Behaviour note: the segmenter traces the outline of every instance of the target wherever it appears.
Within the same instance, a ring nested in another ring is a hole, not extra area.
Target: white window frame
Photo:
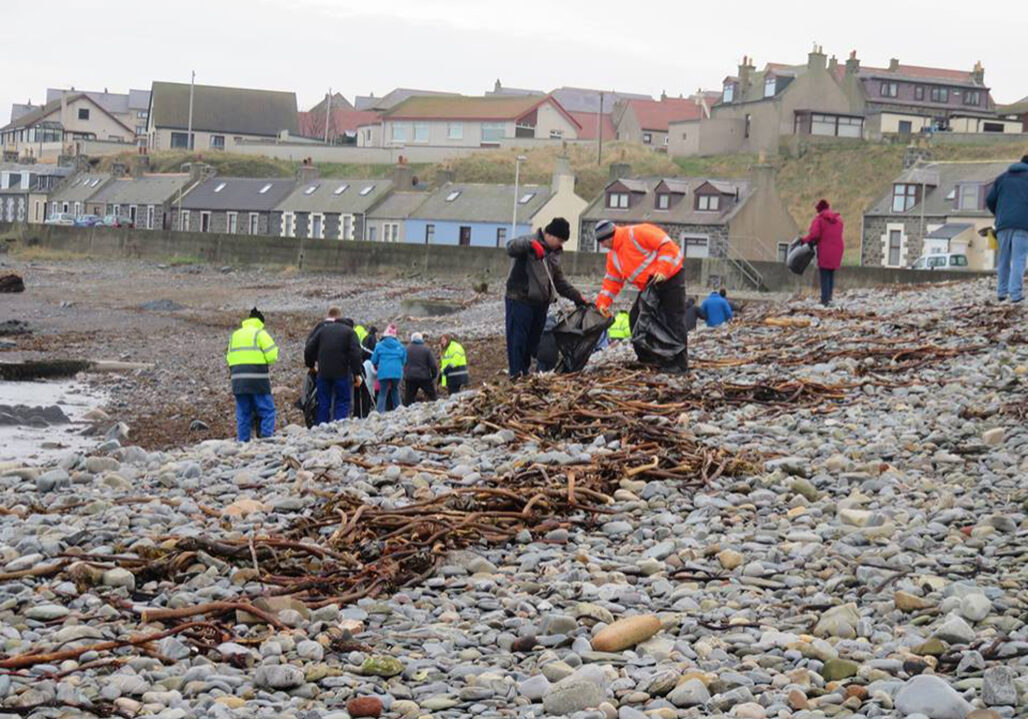
[[[682,233],[680,236],[680,242],[684,252],[684,257],[689,258],[705,258],[710,256],[710,239],[709,235]],[[690,254],[689,246],[696,247],[700,247],[700,241],[702,241],[703,250],[699,253],[694,252]]]
[[[723,85],[722,102],[725,103],[731,103],[734,98],[734,90],[735,88],[733,83],[727,83]]]
[[[628,209],[629,205],[629,193],[608,193],[607,209]]]
[[[76,218],[80,216],[82,208],[81,203],[76,201],[73,205],[74,209],[74,214],[72,215]]]
[[[784,262],[787,260],[790,243],[786,242],[778,242],[776,246],[777,257],[780,262]]]
[[[913,183],[895,183],[893,186],[893,191],[891,208],[893,213],[907,212],[916,207],[918,203],[917,192],[917,185]],[[902,193],[897,190],[901,187],[904,188]]]
[[[642,140],[643,144],[652,144],[652,133],[648,132],[644,132],[642,135]]]
[[[412,134],[410,142],[420,144],[428,144],[430,135],[430,125],[426,122],[414,122],[412,128]]]
[[[308,236],[315,239],[324,239],[325,233],[325,218],[324,213],[310,213],[308,221]],[[314,232],[315,222],[315,218],[317,218],[319,222],[318,231],[316,235]]]
[[[435,223],[426,223],[425,228],[425,244],[433,244],[435,236]]]
[[[200,211],[200,223],[199,228],[201,233],[209,233],[211,230],[211,211]],[[204,228],[206,223],[206,230]]]
[[[972,183],[961,183],[958,190],[957,205],[957,210],[979,210],[980,185]],[[965,204],[965,200],[969,200],[971,204]]]
[[[190,223],[190,210],[181,210],[179,214],[179,231],[189,231]]]
[[[498,227],[496,230],[496,246],[501,247],[505,246],[507,239],[507,227]]]
[[[506,124],[502,122],[481,122],[481,141],[484,143],[497,143],[506,138],[507,134]],[[494,134],[498,132],[500,135],[493,137],[487,137],[487,131]]]
[[[296,220],[294,212],[283,212],[281,223],[280,235],[284,237],[295,237]]]
[[[121,215],[121,208],[120,204],[114,204],[112,208],[113,209],[113,213],[116,217]]]
[[[151,204],[152,205],[147,205],[146,214],[146,229],[150,230],[154,229],[155,217],[155,206]]]
[[[129,218],[132,222],[134,227],[138,224],[137,220],[138,216],[138,209],[137,205],[129,205]]]
[[[355,223],[354,219],[354,215],[345,213],[339,215],[339,240],[354,240]]]
[[[69,204],[66,200],[62,205],[62,212],[66,214],[69,212]]]
[[[716,212],[720,211],[720,202],[721,198],[719,195],[707,194],[701,194],[697,196],[697,211],[703,211]]]
[[[226,147],[226,142],[225,135],[217,134],[213,134],[209,136],[209,143],[210,149],[220,150],[224,151]],[[220,146],[215,143],[216,138],[220,138],[221,143]]]
[[[260,215],[256,212],[250,212],[248,219],[248,233],[251,235],[255,235],[259,234],[259,221]]]
[[[777,78],[773,77],[765,77],[764,92],[763,98],[769,98],[774,96],[776,92],[777,82]]]
[[[393,122],[390,126],[390,139],[394,142],[405,142],[409,141],[411,130],[410,123],[400,122]]]
[[[238,212],[234,211],[226,211],[226,232],[230,234],[236,234],[238,231]]]
[[[904,268],[907,264],[906,260],[907,250],[907,240],[906,227],[904,223],[887,223],[885,231],[880,238],[882,246],[882,266],[894,268]],[[891,234],[896,231],[900,232],[900,243],[898,261],[897,265],[890,263],[890,246]]]
[[[452,140],[462,140],[464,135],[464,122],[449,122],[447,126],[447,139]]]
[[[670,193],[658,193],[656,196],[656,209],[665,211],[669,210],[670,204]]]
[[[382,241],[388,243],[394,243],[398,241],[399,228],[399,224],[394,222],[382,222]]]

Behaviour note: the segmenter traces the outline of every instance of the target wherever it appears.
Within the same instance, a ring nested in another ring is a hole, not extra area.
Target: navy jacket
[[[1028,230],[1028,163],[1018,161],[996,179],[986,201],[987,208],[995,215],[995,227],[997,231],[1008,229]]]
[[[701,308],[703,314],[706,318],[706,322],[709,327],[716,327],[733,318],[733,311],[729,302],[716,291],[710,294],[703,302]]]

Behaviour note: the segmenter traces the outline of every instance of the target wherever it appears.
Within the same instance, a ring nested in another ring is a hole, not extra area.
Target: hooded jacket
[[[806,243],[817,242],[817,249],[818,265],[821,269],[836,270],[841,267],[844,250],[843,230],[844,224],[840,214],[828,207],[816,215],[811,224],[808,234],[801,240]]]
[[[1008,170],[996,179],[986,200],[987,208],[995,215],[995,227],[997,231],[1009,229],[1028,230],[1028,163],[1018,162],[1010,166]]]
[[[402,380],[407,357],[407,351],[395,336],[388,335],[379,340],[370,360],[377,372],[377,379],[381,382],[387,380]]]
[[[559,263],[559,257],[563,250],[553,250],[547,246],[542,230],[538,230],[534,235],[528,235],[510,240],[506,245],[507,253],[512,259],[506,285],[506,298],[533,305],[541,305],[545,307],[556,301],[556,293],[579,305],[587,303],[581,293],[568,282],[563,273]],[[542,259],[537,258],[531,245],[533,241],[538,241],[544,247],[545,253]]]
[[[438,366],[432,350],[422,341],[412,341],[406,348],[407,360],[404,370],[404,379],[410,381],[434,381],[438,374]]]

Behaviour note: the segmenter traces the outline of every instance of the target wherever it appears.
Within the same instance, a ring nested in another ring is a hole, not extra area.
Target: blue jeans
[[[530,373],[531,359],[537,352],[545,326],[547,310],[547,305],[534,305],[515,300],[506,299],[506,341],[508,357],[509,373],[512,379]]]
[[[831,269],[819,268],[821,303],[826,306],[831,302],[834,289],[834,276],[835,270]]]
[[[1009,296],[1010,300],[1015,302],[1024,300],[1023,285],[1026,262],[1028,255],[1028,230],[1020,229],[1005,229],[999,231],[997,236],[999,247],[997,261],[997,297],[1002,300]]]
[[[393,410],[401,406],[399,389],[400,379],[380,379],[380,388],[377,397],[377,410],[380,414],[386,412],[387,402],[391,397],[391,403]]]
[[[259,418],[259,437],[269,437],[273,434],[275,426],[275,408],[273,399],[271,394],[235,394],[236,405],[237,439],[241,442],[248,442],[251,436],[254,414]]]
[[[329,379],[318,375],[316,382],[317,402],[316,425],[326,423],[332,420],[339,420],[348,418],[350,413],[351,400],[353,392],[351,380],[347,378]]]

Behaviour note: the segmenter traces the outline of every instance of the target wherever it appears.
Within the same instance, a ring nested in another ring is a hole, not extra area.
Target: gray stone
[[[102,581],[104,586],[127,589],[131,591],[135,589],[135,578],[131,571],[118,567],[104,571]]]
[[[964,597],[961,601],[959,611],[962,617],[972,622],[979,622],[986,618],[992,610],[992,604],[987,597],[979,593],[973,593]]]
[[[69,614],[69,609],[63,606],[54,604],[43,604],[30,607],[26,610],[25,615],[27,618],[39,621],[50,621],[64,617]]]
[[[544,710],[550,715],[564,715],[590,708],[597,707],[604,699],[604,692],[594,683],[590,681],[579,680],[579,681],[564,682],[553,686],[543,699]]]
[[[255,685],[274,690],[287,690],[301,686],[304,682],[305,676],[303,671],[297,667],[290,665],[261,665],[257,670],[254,676]]]
[[[974,629],[968,625],[966,621],[957,615],[950,615],[948,619],[934,632],[934,636],[941,640],[951,644],[968,644],[975,640],[976,635]]]
[[[965,719],[966,715],[972,710],[972,706],[945,681],[938,676],[930,675],[919,675],[908,680],[895,696],[895,708],[904,715],[920,713],[932,719]]]
[[[1017,676],[1013,668],[1006,666],[997,666],[987,669],[984,674],[982,689],[982,699],[987,706],[1016,706],[1018,701],[1018,695],[1016,686],[1014,682]]]
[[[533,702],[542,700],[552,686],[550,682],[544,675],[535,675],[523,681],[518,684],[518,694]]]
[[[667,695],[667,699],[676,706],[681,707],[704,706],[708,704],[711,700],[711,696],[705,685],[698,679],[694,678],[688,680],[677,686]]]

